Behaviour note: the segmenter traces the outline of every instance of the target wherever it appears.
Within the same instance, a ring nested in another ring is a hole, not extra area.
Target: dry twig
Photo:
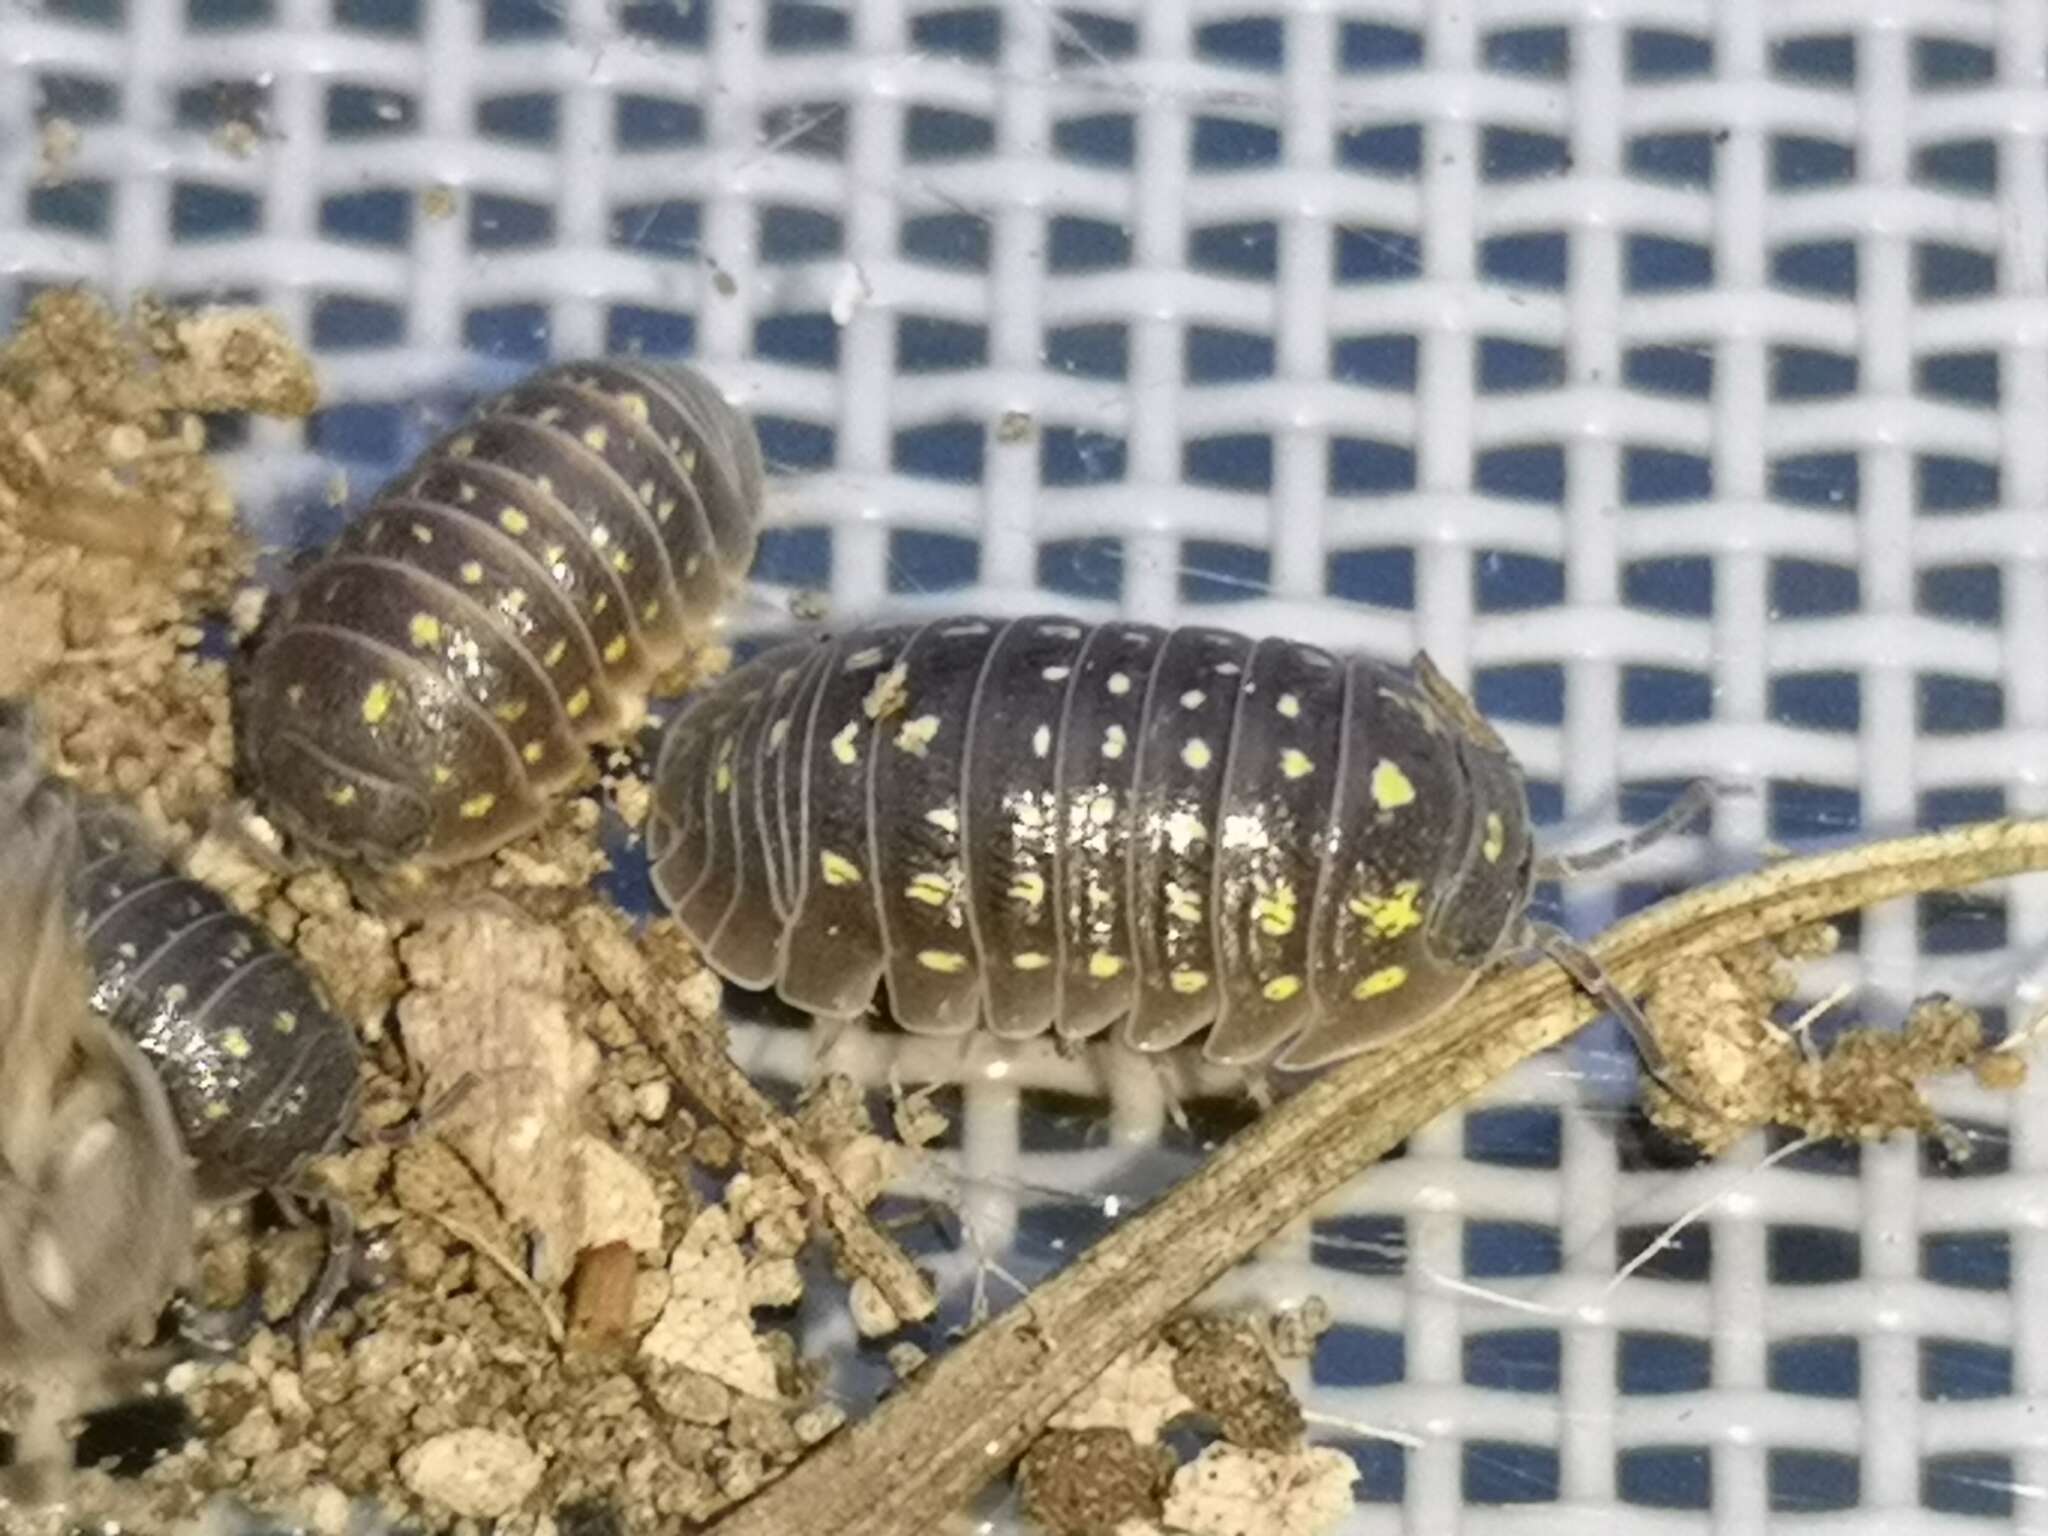
[[[720,1043],[677,1019],[679,1007],[665,999],[652,968],[610,914],[595,906],[584,906],[570,916],[563,929],[587,968],[616,1000],[632,1025],[684,1088],[742,1144],[768,1156],[818,1210],[850,1272],[871,1282],[902,1321],[922,1320],[937,1310],[931,1283],[897,1245],[878,1229],[820,1156],[793,1134],[783,1116],[730,1060]]]
[[[1408,1039],[1334,1071],[1239,1135],[1194,1176],[1094,1247],[1068,1270],[919,1373],[910,1385],[714,1527],[712,1536],[924,1536],[1011,1464],[1060,1407],[1132,1343],[1153,1334],[1172,1313],[1291,1219],[1427,1122],[1590,1020],[1595,1008],[1558,969],[1541,964],[1495,976],[1444,1020]],[[1663,903],[1611,929],[1593,951],[1619,986],[1636,993],[1663,963],[1683,957],[1726,952],[1797,927],[1904,895],[1966,886],[2048,866],[2048,821],[1986,823],[1785,863]]]

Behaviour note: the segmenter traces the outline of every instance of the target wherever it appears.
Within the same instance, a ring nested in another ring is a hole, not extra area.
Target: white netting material
[[[1719,805],[1711,839],[1669,843],[1629,872],[1652,884],[1754,857],[1763,842],[2048,806],[2037,765],[2048,760],[2048,8],[2039,0],[1385,0],[816,5],[562,0],[0,0],[0,279],[259,298],[317,350],[333,408],[307,432],[256,424],[234,457],[252,506],[298,529],[337,465],[373,480],[421,440],[420,395],[492,381],[545,355],[689,352],[762,417],[770,454],[793,466],[762,580],[825,589],[836,612],[972,606],[1209,619],[1400,656],[1419,644],[1498,715],[1547,807],[1596,824],[1638,787],[1711,771],[1759,790]],[[1341,1322],[1301,1384],[1364,1473],[1353,1530],[1759,1531],[1846,1509],[1864,1530],[2038,1529],[2048,1518],[2048,1247],[2042,1090],[1942,1099],[1979,1137],[1965,1171],[1902,1144],[1763,1168],[1764,1142],[1696,1170],[1661,1166],[1588,1078],[1585,1050],[1521,1074],[1492,1108],[1449,1117],[1230,1282],[1229,1293],[1328,1297]],[[965,1074],[959,1158],[980,1244],[1029,1278],[1081,1241],[1091,1214],[1070,1192],[1147,1188],[1191,1155],[1157,1075],[1021,1054],[993,1078],[949,1054],[861,1038],[838,1059],[876,1080]],[[1819,969],[1896,1002],[1933,987],[2006,1008],[2048,928],[2048,891],[2029,883],[1967,919],[1906,905],[1865,918],[1860,955]],[[1614,1271],[1670,1220],[1725,1190],[1677,1249],[1611,1290]],[[799,1076],[811,1042],[772,1028],[753,1036],[762,1067]],[[1045,1089],[1107,1100],[1106,1119],[1046,1115]],[[1616,910],[1599,889],[1572,898],[1581,929]]]

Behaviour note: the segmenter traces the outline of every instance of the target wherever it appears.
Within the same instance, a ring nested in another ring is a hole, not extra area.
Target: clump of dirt
[[[1159,1338],[1124,1355],[1083,1395],[1057,1415],[1020,1462],[1017,1477],[1020,1506],[1036,1526],[1054,1536],[1316,1536],[1334,1530],[1352,1512],[1356,1465],[1340,1451],[1307,1445],[1303,1410],[1269,1350],[1267,1338],[1296,1340],[1328,1323],[1328,1307],[1314,1297],[1297,1312],[1268,1319],[1226,1316],[1187,1316],[1169,1322]],[[1161,1439],[1168,1426],[1186,1422],[1205,1422],[1221,1435],[1183,1463]]]
[[[1715,1155],[1755,1128],[1778,1124],[1817,1138],[1876,1139],[1900,1131],[1942,1135],[1945,1129],[1924,1096],[1923,1083],[1969,1067],[1986,1086],[2015,1087],[2025,1078],[2025,1061],[2015,1052],[1986,1046],[1979,1015],[1943,996],[1924,999],[1911,1010],[1902,1029],[1852,1028],[1840,1032],[1824,1052],[1810,1038],[1811,1017],[1785,1029],[1772,1016],[1797,992],[1795,962],[1833,952],[1839,935],[1831,925],[1817,925],[1724,956],[1682,960],[1663,966],[1644,998],[1644,1012],[1666,1054],[1678,1093],[1654,1082],[1646,1090],[1646,1107],[1653,1122]]]
[[[205,414],[250,411],[286,417],[305,416],[318,402],[310,368],[269,316],[242,308],[175,313],[149,300],[138,301],[125,320],[87,293],[65,289],[39,295],[0,356],[0,695],[34,694],[51,758],[93,788],[127,795],[160,827],[197,816],[229,791],[232,762],[228,680],[223,664],[197,656],[200,616],[223,606],[251,567],[251,549],[236,526],[228,486],[206,452]]]

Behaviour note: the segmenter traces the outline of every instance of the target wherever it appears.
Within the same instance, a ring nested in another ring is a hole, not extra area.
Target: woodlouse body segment
[[[755,549],[764,470],[751,426],[696,373],[629,361],[553,366],[490,399],[390,484],[286,594],[251,669],[245,741],[261,797],[295,835],[331,854],[383,863],[448,864],[490,852],[535,825],[553,795],[583,769],[587,743],[638,721],[649,684],[703,638],[744,579]]]
[[[86,802],[80,813],[82,857],[73,897],[93,981],[92,1006],[138,1046],[164,1085],[202,1200],[229,1200],[288,1184],[309,1160],[331,1149],[352,1124],[358,1091],[359,1050],[353,1028],[329,1007],[307,973],[263,928],[234,911],[216,891],[176,870],[127,812],[104,802]]]
[[[820,1014],[860,1012],[886,979],[892,1016],[912,1032],[1093,1035],[1121,1018],[1125,1042],[1160,1050],[1204,1032],[1211,1059],[1310,1067],[1358,1051],[1437,1014],[1522,935],[1533,864],[1522,775],[1498,737],[1422,657],[1411,671],[1227,630],[965,617],[873,628],[772,648],[704,692],[671,725],[658,763],[649,835],[656,889],[723,975]]]

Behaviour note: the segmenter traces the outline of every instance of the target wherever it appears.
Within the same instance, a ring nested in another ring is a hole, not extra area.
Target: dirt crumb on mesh
[[[1158,1338],[1119,1357],[1091,1388],[1055,1416],[1019,1466],[1020,1504],[1038,1529],[1061,1536],[1314,1536],[1334,1530],[1352,1509],[1356,1465],[1342,1453],[1306,1445],[1304,1412],[1268,1350],[1266,1338],[1327,1329],[1328,1308],[1318,1300],[1295,1311],[1309,1314],[1306,1323],[1246,1315],[1188,1315],[1170,1322]],[[1221,1437],[1181,1464],[1161,1438],[1168,1427],[1182,1423],[1207,1424]]]
[[[1115,1536],[1128,1521],[1155,1521],[1164,1513],[1165,1495],[1176,1468],[1172,1453],[1159,1445],[1142,1445],[1121,1428],[1051,1429],[1037,1439],[1021,1461],[1017,1476],[1020,1504],[1025,1514],[1053,1536]]]
[[[1227,1440],[1250,1448],[1280,1450],[1300,1439],[1304,1426],[1301,1407],[1271,1358],[1258,1332],[1245,1320],[1214,1317],[1190,1317],[1170,1325],[1163,1336],[1177,1353],[1174,1368],[1175,1383],[1199,1411],[1216,1420]]]
[[[1678,960],[1661,968],[1644,999],[1645,1012],[1690,1103],[1653,1081],[1646,1088],[1646,1105],[1653,1122],[1716,1155],[1755,1128],[1779,1124],[1815,1138],[1876,1139],[1899,1131],[1946,1135],[1922,1088],[1931,1079],[1971,1067],[1986,1086],[2015,1086],[2024,1079],[2025,1061],[2015,1052],[1985,1047],[1979,1015],[1945,997],[1926,998],[1912,1008],[1901,1030],[1859,1027],[1841,1031],[1823,1052],[1811,1040],[1810,1021],[1788,1030],[1771,1015],[1797,992],[1794,961],[1833,952],[1837,931],[1822,924],[1721,957]]]

